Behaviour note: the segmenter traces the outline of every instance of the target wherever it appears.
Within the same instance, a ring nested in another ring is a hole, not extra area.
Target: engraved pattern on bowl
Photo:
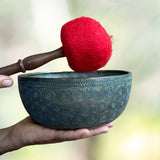
[[[61,129],[68,129],[89,128],[99,126],[110,122],[116,119],[123,112],[126,107],[129,98],[132,80],[132,76],[130,72],[122,71],[98,71],[96,72],[79,74],[74,72],[45,73],[25,74],[19,75],[18,79],[19,85],[19,90],[22,101],[27,111],[34,120],[39,123],[45,126],[50,128]]]

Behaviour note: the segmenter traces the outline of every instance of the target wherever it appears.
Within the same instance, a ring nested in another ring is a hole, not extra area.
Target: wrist
[[[12,127],[7,127],[9,128],[1,129],[0,130],[0,155],[1,155],[8,152],[21,148],[21,147],[17,145],[15,140],[14,139],[13,137],[12,139]]]

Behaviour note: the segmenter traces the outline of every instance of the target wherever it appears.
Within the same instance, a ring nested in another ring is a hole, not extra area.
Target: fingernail
[[[5,87],[10,87],[12,85],[12,81],[10,80],[5,80],[2,82],[2,86]]]
[[[113,127],[113,122],[110,122],[108,125],[109,128]]]
[[[83,133],[82,136],[84,138],[88,136],[88,134],[87,133]]]

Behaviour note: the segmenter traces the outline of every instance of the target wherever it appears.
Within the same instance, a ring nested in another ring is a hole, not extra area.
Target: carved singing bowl
[[[130,72],[122,71],[96,71],[98,72],[86,73],[65,72],[53,73],[46,73],[24,74],[18,76],[19,90],[21,98],[25,108],[31,117],[38,123],[46,127],[57,129],[67,129],[90,128],[100,126],[104,124],[108,123],[114,120],[123,112],[126,107],[127,103],[129,99],[131,86],[132,76]]]

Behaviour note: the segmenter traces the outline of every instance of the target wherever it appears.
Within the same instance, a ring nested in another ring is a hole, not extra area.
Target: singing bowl
[[[124,71],[119,71],[113,70],[107,71],[100,71],[88,73],[62,72],[49,73],[45,73],[23,74],[18,76],[19,92],[24,106],[26,110],[33,119],[38,123],[46,127],[57,129],[69,129],[90,128],[100,126],[108,123],[116,119],[125,109],[129,99],[132,80],[132,76],[130,72]]]

